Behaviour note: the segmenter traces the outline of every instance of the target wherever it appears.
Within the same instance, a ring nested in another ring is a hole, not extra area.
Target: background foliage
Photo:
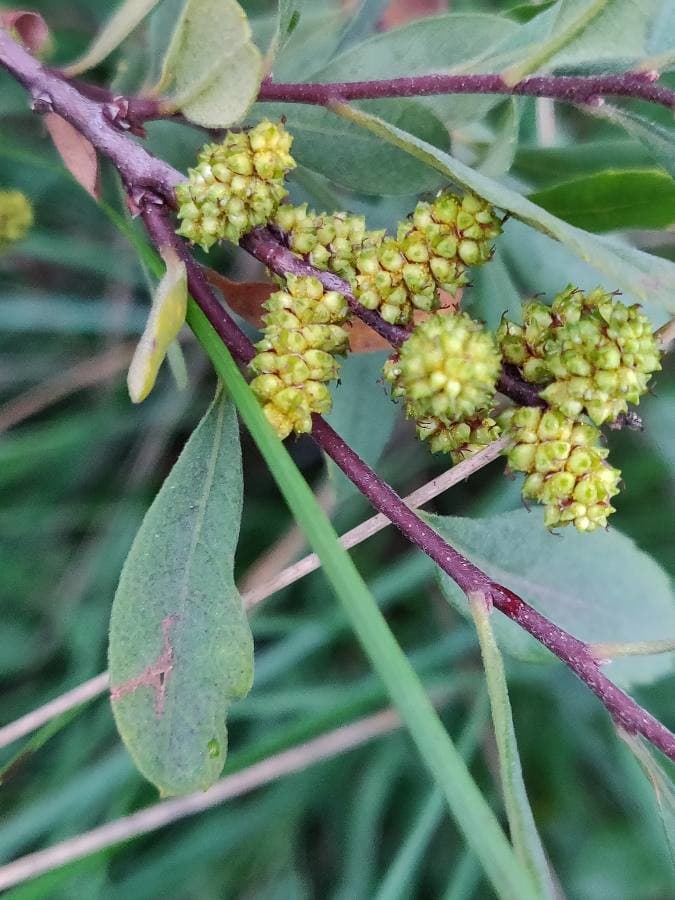
[[[215,380],[194,340],[184,335],[190,387],[179,392],[166,366],[150,399],[138,408],[128,403],[122,366],[107,382],[69,396],[0,437],[0,565],[2,572],[0,659],[3,720],[8,721],[104,668],[109,611],[121,567],[142,517],[214,392]],[[151,837],[109,850],[10,893],[10,897],[190,898],[227,897],[285,898],[386,896],[485,897],[489,890],[434,795],[410,740],[398,733]],[[65,173],[19,88],[3,76],[0,94],[0,184],[24,189],[36,206],[36,226],[21,246],[0,257],[0,396],[4,402],[138,336],[148,309],[148,278],[127,242]],[[525,780],[540,833],[567,896],[592,900],[657,900],[671,894],[672,873],[651,790],[594,698],[559,664],[533,666],[517,657],[508,659],[508,679]],[[360,104],[462,160],[573,224],[602,234],[624,228],[619,238],[664,258],[675,259],[671,233],[653,230],[673,222],[673,187],[660,165],[673,147],[638,117],[627,131],[567,107],[556,107],[554,145],[533,100],[453,97]],[[249,698],[231,707],[229,771],[386,702],[320,572],[277,595],[251,619],[256,647],[255,687]],[[550,38],[550,5],[486,2],[454,2],[446,29],[420,21],[403,35],[373,35],[384,2],[364,2],[350,18],[339,2],[307,2],[274,70],[278,79],[381,77],[486,59],[485,68],[518,62]],[[121,748],[107,703],[99,699],[2,783],[1,859],[41,847],[147,804],[155,796]],[[598,600],[629,619],[666,599],[654,636],[672,635],[672,598],[656,561],[671,579],[675,569],[668,523],[675,519],[675,460],[672,447],[675,370],[670,359],[643,406],[646,432],[612,434],[612,454],[627,483],[612,524],[616,542],[632,540],[645,554],[635,582],[652,586],[648,597],[618,578],[603,535],[593,536]],[[445,601],[430,562],[387,531],[352,555],[426,684],[443,684],[453,692],[443,719],[456,736],[472,713],[482,680],[475,629]],[[413,206],[414,196],[441,184],[441,174],[322,109],[284,106],[301,165],[291,180],[293,201],[366,212],[374,227],[390,225]],[[376,355],[349,359],[331,422],[400,492],[407,492],[444,466],[418,445],[376,382]],[[492,324],[526,294],[558,291],[570,280],[592,288],[602,277],[560,245],[511,221],[491,265],[476,273],[469,309]],[[664,5],[649,0],[635,20],[636,3],[613,3],[612,29],[601,18],[560,53],[560,67],[621,66],[673,47]],[[263,462],[244,434],[245,505],[236,563],[239,585],[292,523]],[[131,91],[157,73],[180,2],[165,0],[146,24],[95,72],[97,79]],[[436,502],[435,512],[469,518],[521,512],[518,487],[504,478],[497,464]],[[55,62],[72,61],[87,47],[107,9],[93,0],[35,3],[55,31]],[[625,676],[638,699],[672,728],[673,655],[631,662]],[[334,477],[309,440],[291,443],[292,454],[315,489],[330,479],[338,498],[331,510],[339,532],[363,518],[368,510],[343,481]],[[204,136],[186,125],[155,123],[148,126],[150,148],[184,170]],[[472,773],[493,796],[496,753],[485,720],[472,756]],[[247,1],[254,39],[264,53],[275,29],[276,3]],[[250,258],[222,248],[210,263],[237,279],[259,279],[261,272]],[[472,525],[449,519],[448,533],[469,549],[476,542]],[[112,208],[123,209],[114,179],[104,167],[103,195]],[[546,561],[548,535],[538,531],[528,548]],[[356,411],[346,391],[369,382]],[[617,212],[616,196],[650,198]],[[270,104],[260,104],[250,118],[280,112]],[[415,835],[420,852],[397,855]],[[657,325],[666,312],[646,304]],[[395,859],[400,878],[384,880]],[[665,109],[651,118],[668,125]]]

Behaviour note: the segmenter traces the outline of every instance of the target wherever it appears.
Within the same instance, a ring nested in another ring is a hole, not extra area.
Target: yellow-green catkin
[[[492,256],[492,240],[501,232],[501,223],[490,204],[472,195],[460,197],[446,190],[431,203],[419,202],[410,220],[400,223],[395,237],[382,231],[366,231],[363,217],[340,213],[331,215],[308,212],[306,207],[281,207],[275,223],[288,234],[289,246],[319,268],[330,270],[348,281],[355,297],[364,307],[376,311],[389,324],[405,325],[410,323],[414,309],[430,312],[439,307],[439,289],[453,293],[468,281],[467,267],[482,264]]]
[[[317,213],[307,208],[307,204],[296,206],[285,204],[280,206],[272,222],[286,234],[290,249],[306,258],[309,263],[317,268],[335,273],[353,285],[356,274],[356,256],[362,245],[366,234],[365,220],[363,216],[353,216],[344,212],[332,213]]]
[[[492,405],[500,372],[501,358],[493,336],[478,322],[472,319],[464,312],[450,315],[437,314],[417,325],[396,356],[387,361],[384,371],[385,378],[392,386],[392,397],[404,399],[407,415],[415,420],[436,419],[446,425],[469,420]]]
[[[636,404],[647,390],[652,374],[660,369],[660,351],[649,321],[638,305],[626,306],[613,295],[599,288],[587,293],[570,286],[555,298],[550,308],[539,302],[526,304],[523,311],[523,326],[504,321],[497,332],[504,360],[518,366],[525,380],[544,385],[540,395],[552,407],[573,418],[585,412],[596,425],[613,421],[628,409],[628,403]]]
[[[264,338],[256,344],[257,354],[251,362],[251,367],[256,376],[251,383],[251,388],[258,398],[269,421],[281,439],[292,433],[309,433],[312,427],[312,413],[328,413],[333,405],[327,383],[338,378],[339,364],[335,356],[348,350],[348,334],[344,327],[349,313],[347,302],[342,294],[325,290],[317,278],[288,275],[287,289],[273,293],[265,304]]]
[[[177,187],[178,214],[181,224],[178,233],[207,250],[221,239],[236,243],[250,230],[266,223],[271,219],[287,193],[284,183],[285,175],[297,165],[290,153],[292,137],[281,124],[264,120],[249,131],[229,132],[222,143],[206,145],[199,154],[197,166],[189,170],[189,179]]]
[[[607,519],[615,510],[610,501],[619,491],[620,471],[607,463],[608,450],[600,445],[601,435],[596,426],[567,417],[559,410],[522,407],[506,411],[500,419],[500,425],[512,435],[513,443],[506,452],[509,469],[527,474],[521,492],[524,499],[536,501],[544,505],[546,526],[550,528],[572,524],[580,531],[589,532],[607,525]]]
[[[33,223],[33,211],[31,203],[21,191],[15,190],[0,190],[0,247],[19,241],[24,238]]]

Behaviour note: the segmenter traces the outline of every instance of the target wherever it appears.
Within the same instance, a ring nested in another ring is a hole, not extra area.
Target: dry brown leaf
[[[98,160],[94,146],[63,118],[55,113],[49,113],[44,116],[45,124],[54,143],[66,167],[82,187],[96,200],[100,198],[99,185],[99,173]]]
[[[2,10],[0,14],[0,27],[16,34],[27,50],[36,55],[49,49],[51,42],[51,36],[49,28],[43,17],[38,13],[22,10]]]
[[[263,304],[269,297],[271,293],[278,289],[274,284],[262,282],[253,282],[245,283],[234,281],[210,268],[205,268],[205,273],[210,284],[221,292],[228,305],[235,312],[257,328],[261,327],[264,311]]]

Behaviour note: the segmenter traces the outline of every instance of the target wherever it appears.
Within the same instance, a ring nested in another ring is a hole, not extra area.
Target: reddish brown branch
[[[618,688],[603,674],[588,645],[556,626],[511,591],[495,582],[452,547],[410,509],[391,487],[381,480],[320,417],[315,417],[313,436],[317,443],[338,465],[378,510],[389,518],[409,540],[426,553],[465,591],[478,591],[489,597],[499,610],[530,633],[562,660],[601,700],[612,716],[626,731],[642,735],[675,761],[675,735]],[[4,32],[0,29],[0,63],[30,91],[37,111],[54,111],[65,118],[92,142],[98,151],[107,156],[121,173],[131,197],[141,208],[151,237],[157,246],[175,245],[186,264],[190,291],[216,331],[234,355],[242,362],[249,361],[253,352],[251,344],[217,300],[198,265],[183,242],[177,238],[169,221],[164,199],[169,201],[173,186],[182,178],[175,170],[151,156],[127,136],[121,134],[102,112],[100,105],[42,67]]]
[[[592,103],[605,96],[625,97],[642,100],[675,109],[675,91],[654,82],[659,73],[647,72],[627,72],[614,75],[580,76],[537,75],[526,78],[514,85],[507,84],[499,74],[481,74],[455,75],[439,73],[368,81],[321,83],[276,83],[269,79],[263,81],[258,96],[258,100],[329,106],[334,103],[370,99],[461,94],[487,94],[544,97],[575,104]]]

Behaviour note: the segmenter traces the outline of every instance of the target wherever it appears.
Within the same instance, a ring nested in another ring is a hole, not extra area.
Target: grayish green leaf
[[[659,163],[671,176],[675,178],[675,135],[673,131],[632,112],[606,104],[593,110],[593,115],[607,120],[623,128],[633,137],[640,141],[655,161]]]
[[[112,611],[109,655],[113,708],[119,732],[141,772],[167,796],[207,788],[222,772],[227,747],[226,712],[231,702],[246,695],[252,683],[252,640],[248,622],[234,583],[233,566],[242,506],[242,477],[238,427],[233,405],[223,395],[216,399],[196,429],[146,515],[124,565]]]
[[[172,88],[171,107],[180,110],[189,120],[205,127],[226,127],[240,120],[255,100],[262,75],[262,63],[259,50],[251,40],[251,29],[246,15],[236,0],[188,0],[176,28],[165,58],[159,89]]]
[[[293,154],[297,161],[309,169],[325,176],[338,185],[369,194],[394,195],[417,193],[436,189],[442,181],[440,176],[404,152],[386,145],[357,127],[345,122],[329,110],[319,107],[281,104],[261,103],[255,106],[252,117],[257,120],[266,116],[273,119],[285,116],[288,128],[294,135]],[[413,100],[369,101],[360,105],[434,145],[447,149],[449,145],[449,136],[446,129],[432,112]]]
[[[333,391],[333,410],[326,418],[339,434],[370,467],[376,466],[389,439],[400,410],[391,400],[384,386],[377,381],[381,378],[382,367],[389,354],[376,352],[351,355],[344,363],[340,375],[340,383]],[[335,482],[339,501],[353,494],[355,489],[352,484],[332,462],[329,468]]]
[[[541,509],[534,507],[484,519],[429,516],[430,524],[461,552],[499,582],[522,596],[527,602],[577,637],[588,642],[629,642],[658,639],[675,633],[675,599],[668,577],[656,562],[617,530],[582,535],[570,527],[553,536],[543,527]],[[607,674],[622,685],[651,683],[673,671],[673,654],[660,656],[621,658],[608,665]],[[499,612],[494,614],[493,628],[503,650],[522,659],[539,662],[553,659],[549,652]],[[466,597],[446,575],[439,577],[445,596],[455,606],[468,615]]]

